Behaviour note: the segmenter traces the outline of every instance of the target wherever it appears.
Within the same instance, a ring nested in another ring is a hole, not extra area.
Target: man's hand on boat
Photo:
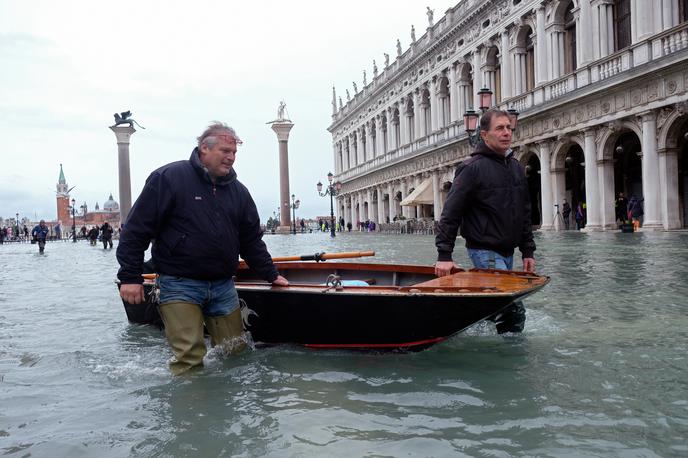
[[[461,269],[461,267],[457,264],[452,261],[439,261],[435,263],[435,276],[440,277],[451,275],[453,271]]]
[[[531,273],[535,273],[535,259],[533,258],[523,258],[523,271]]]
[[[278,276],[272,283],[272,285],[279,286],[288,286],[289,284],[288,280],[284,277],[280,275],[278,275]]]
[[[438,261],[435,265],[435,275],[439,277],[451,275],[454,271],[460,269],[460,266],[452,261]],[[523,258],[523,271],[531,273],[535,273],[535,258]]]
[[[121,284],[119,292],[122,299],[126,302],[130,304],[139,304],[145,302],[144,288],[142,284]]]

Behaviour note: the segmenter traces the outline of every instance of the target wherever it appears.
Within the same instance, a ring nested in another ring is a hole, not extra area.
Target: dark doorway
[[[641,145],[637,135],[631,132],[626,132],[620,136],[614,145],[613,157],[614,163],[614,172],[615,196],[623,192],[628,199],[634,195],[639,198],[643,196],[642,185],[642,161],[638,154],[641,150]]]
[[[528,184],[529,194],[531,206],[531,221],[534,226],[542,226],[541,189],[540,169],[541,170],[539,158],[533,153],[528,159],[525,169],[526,176]]]
[[[570,198],[570,204],[575,214],[578,203],[584,204],[586,199],[585,195],[585,162],[584,153],[581,147],[577,144],[570,147],[565,158],[565,183],[566,193]]]

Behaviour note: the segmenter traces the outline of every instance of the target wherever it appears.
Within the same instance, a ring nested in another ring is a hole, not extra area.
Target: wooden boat
[[[300,261],[275,263],[279,271],[291,283],[286,287],[274,286],[260,279],[245,264],[239,268],[235,281],[241,304],[244,326],[257,344],[298,344],[313,348],[387,349],[420,350],[442,341],[499,312],[512,303],[538,291],[549,282],[549,277],[521,272],[480,269],[462,270],[445,277],[436,278],[433,266],[423,266],[350,262],[317,263]],[[138,305],[124,304],[130,323],[162,325],[154,300],[149,299],[147,303]],[[149,279],[144,283],[148,294],[153,288],[154,282]]]

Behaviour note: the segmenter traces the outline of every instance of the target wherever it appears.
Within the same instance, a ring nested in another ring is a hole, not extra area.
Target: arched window
[[[421,96],[421,110],[423,110],[423,116],[421,119],[424,124],[424,132],[426,136],[432,132],[431,126],[430,97],[430,93],[427,87],[422,90]]]
[[[501,80],[499,59],[498,58],[499,50],[496,46],[492,46],[487,52],[486,61],[484,69],[484,85],[493,91],[493,104],[499,103],[501,100]]]
[[[439,81],[439,102],[438,110],[439,124],[441,128],[449,124],[450,116],[449,110],[450,104],[450,98],[449,81],[446,76],[442,76]]]
[[[574,4],[572,0],[567,7],[564,17],[565,36],[564,39],[565,44],[564,49],[564,69],[565,73],[572,73],[577,67],[577,57],[576,52],[577,48],[576,35],[576,22],[573,14]]]
[[[613,13],[614,17],[614,27],[615,47],[615,51],[623,49],[631,45],[631,15],[630,0],[615,0]]]

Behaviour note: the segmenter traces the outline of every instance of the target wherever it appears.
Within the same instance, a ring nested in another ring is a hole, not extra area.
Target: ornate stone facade
[[[332,133],[336,179],[343,184],[336,211],[348,221],[386,221],[397,217],[438,219],[457,164],[471,153],[461,118],[464,112],[477,106],[477,89],[487,87],[493,91],[493,104],[503,109],[514,108],[520,112],[519,125],[514,134],[514,148],[529,177],[534,223],[544,229],[561,229],[565,226],[556,211],[564,200],[585,206],[588,230],[617,228],[616,196],[622,193],[644,199],[644,228],[674,229],[688,226],[688,14],[683,0],[463,0],[436,21],[391,63],[385,55],[385,66],[344,105],[338,104],[335,90],[332,95]],[[427,179],[432,181],[433,201],[404,200]]]

